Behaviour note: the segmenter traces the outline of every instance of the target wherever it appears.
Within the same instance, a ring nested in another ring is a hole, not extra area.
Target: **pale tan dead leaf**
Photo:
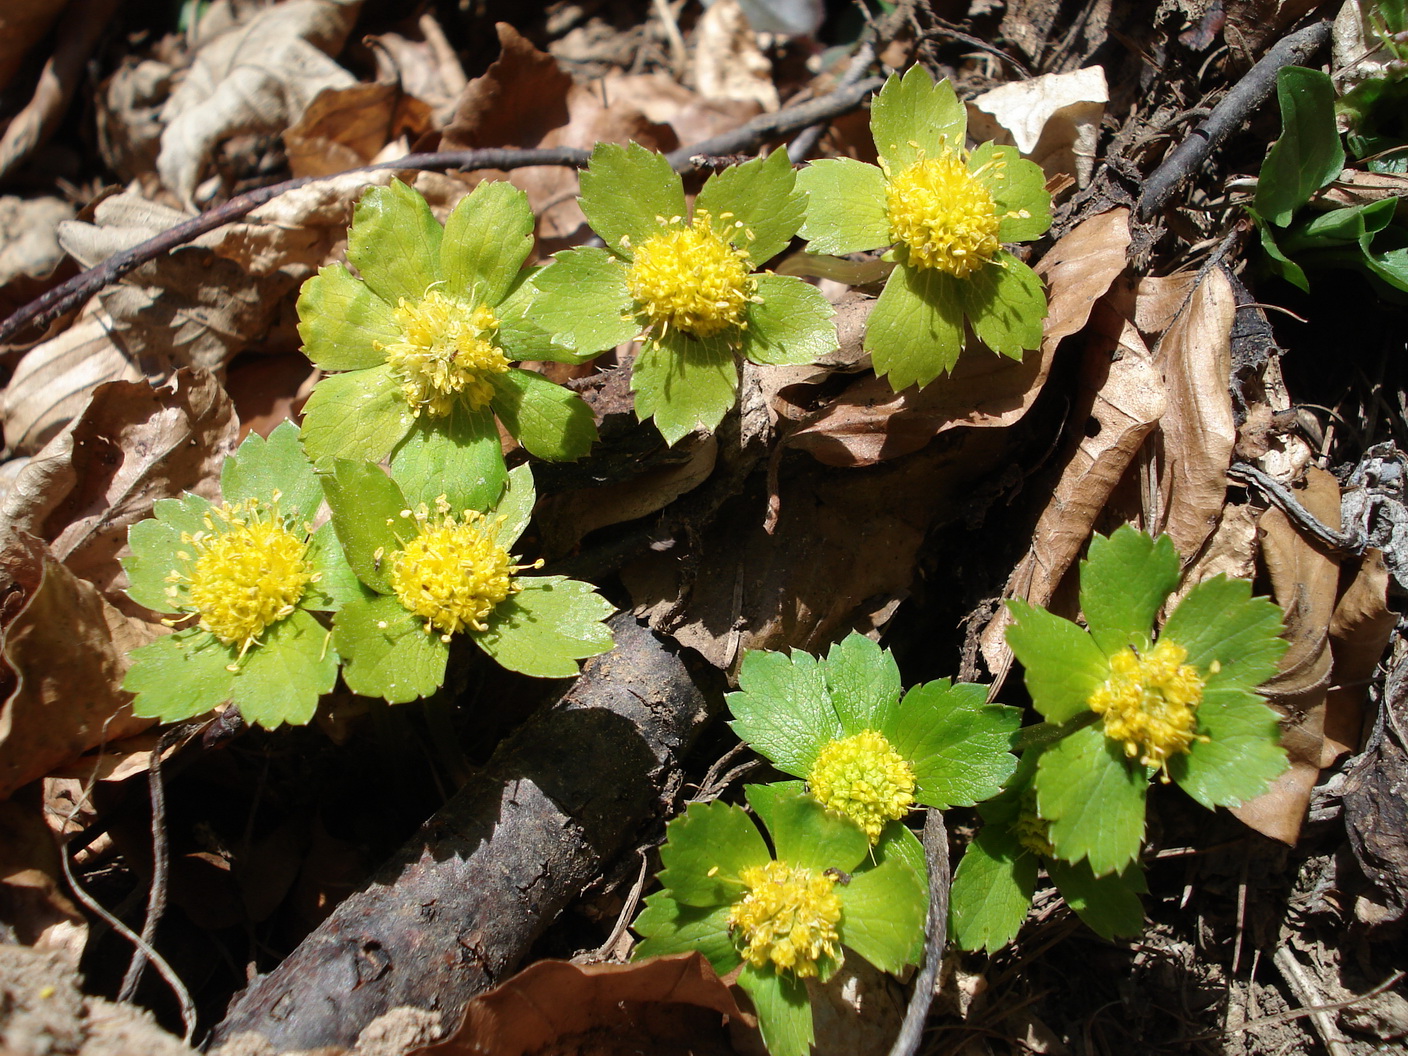
[[[1400,221],[1408,216],[1408,173],[1377,173],[1351,169],[1346,169],[1328,185],[1313,195],[1310,203],[1312,207],[1324,209],[1364,206],[1388,198],[1396,199],[1395,215]]]
[[[1116,310],[1109,294],[1093,310],[1069,427],[1076,436],[1060,457],[1060,477],[1034,530],[1031,549],[1015,568],[1005,588],[1003,598],[1019,598],[1039,606],[1047,604],[1084,545],[1109,498],[1166,409],[1168,401],[1160,370],[1128,315]],[[1005,672],[1013,659],[1004,637],[1011,620],[1004,606],[985,627],[979,640],[986,664],[993,673]]]
[[[155,161],[160,149],[160,138],[164,127],[160,115],[161,107],[170,94],[174,72],[171,66],[153,59],[128,57],[101,87],[97,96],[95,117],[99,149],[104,161],[126,184],[137,182],[144,190],[155,192],[159,184],[155,174]]]
[[[1340,755],[1360,750],[1363,730],[1363,705],[1367,691],[1397,623],[1397,615],[1387,605],[1390,576],[1381,551],[1370,549],[1361,557],[1347,562],[1340,579],[1351,577],[1338,600],[1329,625],[1330,648],[1332,655],[1332,683],[1327,692],[1324,725],[1325,742],[1320,762],[1322,768],[1330,766]]]
[[[982,94],[968,103],[970,137],[979,142],[990,140],[1015,144],[1021,153],[1041,166],[1048,177],[1070,174],[1081,188],[1089,183],[1098,151],[1100,128],[1109,94],[1103,67],[1095,66],[1066,73],[1048,73],[1023,81],[1013,81]]]
[[[755,101],[726,99],[709,99],[659,71],[642,74],[609,73],[602,81],[599,96],[607,107],[623,107],[629,111],[637,111],[655,125],[666,125],[674,130],[676,145],[698,142],[737,127],[761,112],[761,107]]]
[[[1196,585],[1213,576],[1221,574],[1233,579],[1253,579],[1256,572],[1256,559],[1259,551],[1258,528],[1262,510],[1249,504],[1229,504],[1224,507],[1216,528],[1197,557],[1187,568],[1179,586],[1164,604],[1164,614],[1171,613],[1181,601]]]
[[[24,355],[0,401],[0,419],[3,423],[7,453],[33,454],[45,445],[81,411],[97,386],[114,381],[139,381],[143,374],[112,338],[112,321],[99,302],[93,299],[80,313],[73,325],[56,336],[40,343]]]
[[[30,51],[46,34],[66,5],[67,0],[7,0],[0,8],[0,91],[5,90]]]
[[[941,433],[956,427],[1007,427],[1020,420],[1041,392],[1059,343],[1085,326],[1092,307],[1124,269],[1129,238],[1128,210],[1118,209],[1088,219],[1056,243],[1035,269],[1048,283],[1049,310],[1040,351],[1018,362],[973,348],[961,356],[951,375],[921,390],[908,389],[896,394],[886,379],[867,376],[850,386],[844,393],[788,435],[786,444],[806,450],[821,462],[839,466],[867,466],[915,451]]]
[[[72,218],[76,212],[72,204],[56,197],[25,199],[9,196],[0,196],[0,287],[4,287],[20,276],[41,280],[52,274],[65,257],[58,241],[57,229],[60,222]]]
[[[151,726],[154,720],[134,718],[130,710],[131,696],[119,688],[129,666],[127,653],[163,633],[160,628],[127,616],[105,600],[94,585],[78,577],[56,559],[42,543],[25,532],[6,532],[0,539],[0,574],[9,580],[0,648],[9,690],[0,712],[0,798],[107,741],[119,739]]]
[[[780,100],[773,80],[771,63],[758,46],[755,31],[737,0],[714,0],[697,22],[693,39],[691,66],[694,83],[704,98],[750,101],[756,103],[763,111],[772,112],[779,108]]]
[[[396,83],[372,83],[325,89],[311,102],[298,121],[283,134],[291,171],[294,177],[332,175],[370,164],[388,144],[402,136],[415,140],[430,130],[430,109],[425,103],[409,95]]]
[[[27,801],[0,801],[0,916],[14,931],[16,940],[25,946],[61,954],[68,960],[71,970],[76,971],[87,935],[86,921],[66,893],[58,849],[40,808]]]
[[[280,134],[296,122],[321,90],[353,86],[355,78],[332,60],[342,47],[360,9],[361,0],[294,0],[263,9],[248,21],[206,43],[163,108],[162,117],[166,125],[156,166],[164,184],[189,206],[212,152],[221,141],[240,133]]]
[[[237,427],[229,399],[211,374],[182,370],[164,387],[153,387],[144,382],[113,382],[97,389],[81,415],[23,470],[0,508],[0,531],[25,533],[49,543],[53,555],[77,575],[96,584],[113,601],[130,609],[132,604],[118,594],[127,584],[120,562],[130,525],[151,515],[154,502],[190,491],[215,499],[221,465],[234,448]]]
[[[363,42],[373,49],[377,66],[376,82],[399,85],[404,93],[424,103],[431,111],[433,127],[442,128],[453,115],[455,104],[467,84],[467,78],[454,47],[449,41],[433,12],[427,11],[417,19],[418,39],[395,31],[366,37]]]
[[[1168,534],[1185,560],[1192,560],[1218,525],[1226,495],[1226,472],[1231,463],[1237,433],[1229,385],[1231,374],[1231,329],[1237,309],[1231,285],[1220,269],[1211,269],[1191,293],[1155,346],[1155,360],[1162,372],[1168,397],[1167,410],[1159,422],[1158,447],[1162,463],[1158,480],[1160,508],[1149,529]],[[1162,280],[1146,278],[1139,283],[1139,300],[1143,299],[1147,287]]]

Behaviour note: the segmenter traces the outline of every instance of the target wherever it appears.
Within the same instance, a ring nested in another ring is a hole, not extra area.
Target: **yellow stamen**
[[[1090,696],[1089,707],[1104,718],[1104,732],[1108,738],[1123,742],[1126,756],[1139,759],[1140,765],[1160,767],[1167,782],[1167,760],[1171,755],[1188,752],[1192,741],[1207,739],[1195,734],[1196,709],[1202,701],[1204,680],[1195,667],[1186,664],[1187,650],[1174,642],[1160,642],[1142,658],[1128,647],[1110,657],[1111,677]]]
[[[740,869],[740,879],[748,892],[729,909],[729,929],[736,932],[744,960],[757,969],[771,963],[777,971],[790,970],[800,977],[817,976],[820,959],[840,957],[838,926],[842,910],[833,877],[780,861],[771,861],[764,865]]]
[[[462,398],[471,410],[488,405],[494,392],[490,376],[509,370],[509,361],[494,342],[500,322],[486,305],[473,306],[431,288],[417,303],[401,298],[393,314],[402,334],[401,340],[377,347],[386,353],[386,361],[402,384],[404,397],[417,416],[425,409],[432,417],[448,416],[457,398]]]
[[[990,189],[967,169],[965,156],[948,148],[936,158],[922,158],[886,180],[887,211],[893,242],[905,247],[909,265],[920,268],[934,268],[962,278],[992,262],[1000,248],[997,233],[1002,218],[997,213]]]
[[[666,229],[650,237],[634,251],[633,262],[627,270],[627,288],[642,310],[662,333],[674,328],[697,337],[706,337],[730,328],[744,328],[746,306],[755,300],[756,281],[751,276],[747,250],[732,245],[713,230],[711,216],[705,211],[697,213],[691,226],[676,226],[681,218],[659,219]],[[719,219],[727,221],[731,214],[722,214]]]
[[[897,753],[883,735],[875,731],[867,730],[853,736],[829,742],[821,749],[807,777],[810,794],[828,810],[848,817],[866,832],[872,845],[877,842],[884,827],[890,821],[904,816],[914,802],[915,778],[912,766]]]

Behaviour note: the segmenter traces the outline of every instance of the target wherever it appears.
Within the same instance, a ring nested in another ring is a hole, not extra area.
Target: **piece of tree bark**
[[[365,1025],[392,1008],[409,1006],[440,1011],[446,1025],[454,1025],[469,998],[494,986],[512,971],[537,937],[641,831],[643,824],[664,814],[663,793],[679,775],[681,759],[712,714],[718,697],[700,690],[718,675],[701,662],[693,662],[624,612],[612,619],[616,649],[589,662],[564,695],[502,744],[483,771],[452,797],[361,891],[347,899],[275,969],[239,994],[211,1039],[215,1046],[243,1032],[260,1032],[280,1051],[351,1045]]]

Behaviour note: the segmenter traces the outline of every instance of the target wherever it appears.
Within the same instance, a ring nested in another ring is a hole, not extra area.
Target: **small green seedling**
[[[1154,539],[1126,525],[1107,538],[1096,535],[1080,571],[1080,602],[1089,629],[1018,600],[1007,603],[1015,620],[1006,639],[1022,665],[1034,707],[1052,727],[1052,742],[1041,749],[1033,780],[1036,815],[1045,825],[1054,857],[1073,863],[1087,861],[1095,877],[1123,871],[1138,857],[1144,838],[1146,792],[1151,778],[1174,782],[1204,806],[1235,805],[1261,794],[1288,765],[1278,741],[1278,717],[1255,690],[1274,674],[1285,649],[1281,610],[1268,599],[1252,597],[1250,582],[1215,576],[1192,587],[1155,636],[1154,620],[1180,579],[1180,559],[1167,536]]]
[[[815,1035],[806,980],[826,981],[844,960],[846,948],[883,971],[896,973],[917,962],[922,950],[928,895],[921,847],[909,830],[896,825],[874,847],[858,827],[828,812],[794,788],[758,784],[745,789],[747,800],[763,823],[772,848],[744,809],[721,803],[694,803],[668,826],[666,843],[661,850],[663,888],[650,896],[632,927],[644,937],[634,953],[638,958],[699,950],[721,976],[738,968],[738,982],[754,1002],[765,1044],[773,1056],[806,1056]]]
[[[636,145],[599,144],[581,178],[581,207],[607,248],[566,250],[532,280],[540,293],[533,306],[534,320],[575,353],[588,355],[638,337],[644,342],[632,370],[637,417],[652,419],[670,444],[697,429],[712,431],[738,400],[738,355],[760,364],[806,364],[838,348],[832,309],[820,291],[796,278],[755,271],[787,246],[801,224],[805,204],[784,151],[711,175],[689,213],[681,180],[663,156]]]
[[[916,64],[901,78],[892,75],[872,104],[871,125],[880,167],[848,159],[821,160],[799,173],[798,186],[808,194],[807,217],[801,231],[811,253],[837,255],[887,248],[885,259],[896,263],[868,320],[865,341],[877,374],[887,375],[895,391],[929,382],[952,369],[965,345],[967,326],[991,350],[1016,359],[1040,344],[1047,305],[1041,279],[1002,245],[1039,238],[1051,225],[1050,200],[1040,167],[1019,157],[1016,147],[982,144],[970,154],[965,151],[966,112],[947,79],[935,84],[926,70]]]
[[[181,628],[134,651],[123,688],[136,694],[134,714],[170,722],[190,718],[233,700],[246,720],[268,728],[309,722],[321,694],[333,688],[339,661],[326,628],[312,613],[331,611],[362,593],[328,524],[314,533],[309,526],[323,500],[322,489],[298,441],[298,430],[286,421],[264,439],[252,434],[222,466],[222,502],[216,505],[196,495],[156,502],[153,517],[133,525],[128,534],[132,554],[123,560],[130,582],[128,593],[139,604],[172,617],[164,622]]]
[[[809,794],[829,811],[852,820],[873,844],[898,826],[913,805],[940,808],[973,804],[996,794],[1017,766],[1009,749],[1022,717],[1019,709],[986,703],[986,687],[939,680],[912,688],[901,696],[900,673],[891,654],[863,635],[853,633],[819,659],[804,653],[748,652],[739,671],[740,690],[728,696],[735,732],[784,772],[806,779]]]
[[[530,576],[520,574],[537,566],[516,564],[510,552],[529,521],[535,499],[531,473],[525,465],[508,474],[507,485],[440,472],[433,445],[404,448],[392,460],[392,476],[373,464],[334,459],[323,479],[336,533],[363,589],[335,615],[334,641],[345,662],[343,677],[352,691],[398,703],[429,695],[443,684],[452,639],[461,633],[506,669],[538,677],[568,677],[578,674],[578,660],[608,651],[614,640],[603,622],[614,610],[589,584],[559,576]]]
[[[597,436],[591,411],[579,397],[536,373],[510,365],[519,360],[580,361],[529,320],[533,290],[522,266],[533,248],[534,217],[523,192],[504,182],[482,182],[453,209],[443,230],[420,193],[395,180],[389,187],[369,189],[356,207],[346,253],[358,276],[339,264],[326,267],[304,285],[298,301],[299,330],[308,358],[330,374],[317,384],[304,412],[303,439],[309,455],[321,466],[336,458],[378,462],[413,435],[443,447],[446,459],[468,472],[503,475],[502,454],[494,417],[531,453],[546,459],[574,459],[586,453]]]

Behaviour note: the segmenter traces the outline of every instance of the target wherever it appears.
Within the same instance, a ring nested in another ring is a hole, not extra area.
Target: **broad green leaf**
[[[531,454],[546,460],[574,460],[585,455],[598,437],[593,413],[581,397],[538,373],[511,367],[507,372],[493,375],[491,379],[495,388],[494,409],[508,430]]]
[[[887,860],[876,867],[855,872],[847,883],[836,888],[844,906],[840,933],[844,944],[881,970],[897,974],[907,966],[917,963],[922,953],[928,906],[928,891],[924,875],[896,857]]]
[[[714,219],[714,230],[747,252],[754,267],[761,267],[784,249],[799,229],[806,211],[806,195],[796,188],[796,177],[786,150],[776,150],[765,159],[756,159],[711,175],[694,202],[694,213],[706,212]]]
[[[605,250],[587,247],[558,253],[553,262],[534,276],[532,283],[539,292],[533,303],[533,319],[551,335],[554,343],[579,354],[596,354],[630,340],[640,332],[640,325],[633,314],[634,302],[627,288],[625,267]]]
[[[540,360],[579,362],[582,357],[554,343],[554,335],[542,326],[534,310],[535,302],[539,295],[531,280],[545,268],[532,266],[518,271],[507,296],[493,309],[498,322],[495,342],[509,361]]]
[[[899,669],[891,653],[863,635],[853,632],[844,639],[832,645],[821,668],[829,689],[833,708],[844,736],[850,736],[871,729],[886,733],[892,726],[892,715],[900,698],[901,684]]]
[[[809,867],[818,873],[832,867],[847,872],[855,870],[867,856],[870,848],[869,840],[862,830],[848,820],[827,811],[805,793],[802,781],[745,786],[745,797],[762,822],[772,842],[777,859],[793,866]]]
[[[333,371],[366,369],[385,361],[384,346],[402,340],[403,334],[393,315],[393,306],[374,294],[366,283],[352,276],[344,266],[335,264],[326,266],[302,285],[297,304],[298,328],[305,355],[320,368]]]
[[[498,537],[500,545],[510,549],[522,534],[531,519],[536,502],[536,493],[532,471],[528,463],[517,467],[508,474],[507,486],[493,508],[494,516],[504,518]]]
[[[246,652],[233,687],[233,701],[247,722],[272,730],[281,724],[304,725],[312,719],[321,695],[331,691],[336,680],[339,659],[330,641],[330,632],[307,612],[298,610],[268,629],[257,645]]]
[[[1006,628],[1006,641],[1025,668],[1025,681],[1035,707],[1049,722],[1062,723],[1089,709],[1089,696],[1110,677],[1109,661],[1088,633],[1069,621],[1019,600],[1008,601],[1008,609],[1017,622]]]
[[[799,650],[791,655],[767,651],[747,651],[739,670],[739,691],[726,695],[734,720],[729,724],[736,734],[785,773],[806,778],[822,745],[841,733],[822,668],[817,659]]]
[[[704,906],[683,905],[670,898],[670,892],[661,890],[646,898],[644,908],[631,926],[644,939],[631,951],[632,960],[697,951],[707,959],[717,974],[727,974],[739,965],[741,958],[733,943],[728,924],[730,905]]]
[[[1037,238],[1046,233],[1051,223],[1050,196],[1045,187],[1045,174],[1036,163],[1021,158],[1016,148],[987,142],[979,145],[970,155],[968,169],[992,192],[996,214],[1001,218],[997,238],[1004,243],[1022,242]]]
[[[978,339],[994,352],[1020,361],[1025,351],[1040,348],[1043,332],[1043,321],[1047,313],[1047,301],[1042,281],[1033,270],[1005,250],[998,253],[993,263],[954,283],[960,294],[964,310]]]
[[[222,467],[221,488],[224,500],[229,504],[254,497],[266,505],[272,502],[274,491],[281,492],[280,505],[281,512],[292,515],[299,524],[313,520],[323,500],[322,488],[299,442],[299,429],[286,420],[275,428],[266,440],[252,432]]]
[[[902,78],[891,75],[872,103],[870,124],[878,154],[894,175],[923,158],[937,158],[947,149],[964,150],[967,120],[965,105],[957,99],[952,84],[946,79],[935,84],[928,71],[916,62]]]
[[[383,698],[390,703],[402,703],[433,694],[444,682],[449,648],[435,632],[425,633],[423,620],[407,611],[394,596],[377,596],[348,603],[335,615],[333,645],[344,660],[343,677],[349,689],[361,695]]]
[[[753,819],[740,807],[717,802],[691,803],[683,814],[667,824],[667,841],[661,848],[662,869],[659,880],[674,899],[685,905],[704,907],[731,904],[742,897],[743,890],[739,882],[741,872],[745,867],[761,865],[771,860],[771,854]]]
[[[1251,585],[1248,581],[1217,575],[1196,585],[1179,604],[1164,626],[1161,638],[1181,645],[1188,653],[1187,662],[1205,673],[1209,686],[1254,688],[1273,676],[1289,644],[1281,636],[1284,629],[1281,609],[1266,598],[1251,598]],[[1221,669],[1214,674],[1209,671],[1215,661]]]
[[[1078,729],[1041,753],[1035,779],[1038,814],[1050,822],[1048,837],[1058,857],[1074,863],[1087,858],[1094,873],[1099,876],[1123,869],[1137,858],[1143,842],[1148,778],[1144,768],[1126,758],[1122,744],[1105,737],[1101,723]]]
[[[195,625],[154,640],[131,653],[132,665],[125,676],[122,688],[137,695],[131,708],[136,716],[176,722],[209,712],[229,700],[236,675],[228,669],[235,659],[238,650],[221,643],[212,635]]]
[[[696,339],[674,331],[660,339],[648,341],[642,347],[632,369],[632,386],[636,396],[636,414],[641,421],[653,418],[664,439],[672,445],[699,428],[711,433],[737,401],[738,371],[733,351],[720,338]]]
[[[950,277],[932,269],[918,269],[902,266],[892,272],[868,319],[864,341],[878,375],[888,375],[892,388],[897,392],[916,384],[922,387],[953,368],[963,346],[962,300]]]
[[[386,559],[403,545],[397,533],[409,539],[415,532],[402,513],[408,509],[405,497],[395,482],[379,467],[370,463],[336,460],[321,477],[331,513],[331,522],[350,566],[361,581],[381,594],[390,593],[390,565]]]
[[[954,873],[950,894],[950,925],[953,941],[962,949],[994,952],[1012,941],[1025,921],[1036,888],[1039,863],[1037,856],[1026,850],[1010,830],[990,824],[983,827],[966,850]]]
[[[1254,211],[1250,211],[1257,228],[1263,249],[1267,255],[1271,271],[1306,293],[1309,289],[1308,278],[1300,265],[1291,259],[1279,248],[1273,228],[1263,220]]]
[[[430,288],[444,277],[439,266],[443,230],[421,193],[394,178],[389,186],[369,188],[355,207],[352,225],[348,232],[347,258],[373,292],[389,305],[395,305],[401,297],[413,302],[421,300]]]
[[[1017,761],[1009,750],[1021,720],[1021,710],[986,702],[986,687],[970,684],[951,685],[946,678],[912,688],[900,703],[898,713],[886,732],[897,752],[914,766],[917,802],[941,809],[954,805],[968,806],[995,795],[1016,769]]]
[[[1207,690],[1197,711],[1197,732],[1208,739],[1191,743],[1187,754],[1177,754],[1168,760],[1169,776],[1192,797],[1207,807],[1236,806],[1261,794],[1289,767],[1285,751],[1279,745],[1279,717],[1258,695],[1239,687]]]
[[[422,414],[392,454],[390,462],[392,475],[403,493],[406,505],[412,507],[424,503],[433,510],[439,497],[444,495],[456,516],[464,510],[485,511],[491,509],[501,494],[507,479],[499,433],[488,407],[473,411],[458,401],[447,418],[434,419]]]
[[[447,219],[440,248],[441,273],[446,281],[446,292],[474,306],[497,306],[507,293],[534,246],[534,218],[525,193],[506,181],[484,181],[459,202]]]
[[[301,607],[314,611],[334,611],[350,601],[364,597],[369,588],[365,587],[350,566],[335,533],[334,524],[329,520],[311,535],[306,560],[319,576],[318,581],[309,584],[301,601]]]
[[[316,465],[338,458],[381,462],[408,432],[415,420],[402,392],[402,387],[386,364],[372,368],[327,376],[319,381],[305,407],[301,434],[305,450]]]
[[[1345,157],[1335,120],[1335,92],[1329,75],[1319,71],[1295,66],[1280,69],[1277,78],[1277,92],[1282,118],[1282,135],[1269,151],[1261,169],[1255,200],[1256,211],[1272,224],[1283,227],[1289,224],[1295,211],[1308,202],[1312,194],[1338,176],[1344,167]]]
[[[1362,265],[1370,274],[1399,291],[1408,292],[1408,247],[1388,250],[1382,253],[1365,251]]]
[[[1086,925],[1107,940],[1117,937],[1133,937],[1142,934],[1145,917],[1139,894],[1145,890],[1141,867],[1136,863],[1121,871],[1098,877],[1093,874],[1087,862],[1072,864],[1053,859],[1047,861],[1047,867],[1053,881],[1067,903]]]
[[[194,561],[195,553],[188,545],[183,546],[181,537],[206,530],[203,517],[213,508],[208,501],[192,493],[177,499],[162,499],[154,503],[153,517],[134,523],[127,532],[131,554],[121,560],[129,579],[128,595],[139,604],[158,612],[175,613],[188,603],[186,583],[168,583],[165,578],[185,565],[176,556],[178,552],[187,552]],[[175,586],[178,594],[174,600],[167,593],[168,588]]]
[[[580,669],[577,660],[609,652],[615,641],[604,622],[616,609],[596,593],[590,584],[560,576],[542,577],[519,576],[515,581],[522,589],[499,604],[485,620],[488,630],[471,634],[477,646],[506,669],[537,677],[574,677]]]
[[[1141,654],[1151,646],[1153,623],[1164,601],[1177,586],[1180,578],[1180,561],[1171,539],[1163,534],[1156,539],[1126,524],[1107,537],[1096,535],[1092,538],[1088,558],[1080,565],[1080,601],[1092,639],[1108,657],[1127,647],[1133,647]]]
[[[814,1038],[813,1014],[805,983],[789,973],[779,975],[770,968],[755,969],[745,964],[737,978],[737,984],[748,994],[754,1005],[764,1044],[770,1056],[809,1056]]]
[[[887,211],[885,176],[878,167],[850,159],[830,159],[811,163],[797,175],[797,187],[807,194],[807,215],[799,233],[808,240],[807,253],[841,256],[888,246],[892,240]]]
[[[686,206],[681,180],[664,156],[634,143],[625,147],[615,144],[600,143],[594,148],[588,167],[580,175],[580,205],[590,224],[611,251],[628,259],[633,258],[633,250],[662,229],[660,219],[670,222],[686,217]]]
[[[794,277],[773,275],[757,275],[757,294],[763,302],[750,304],[747,309],[748,328],[742,334],[741,352],[755,363],[772,365],[809,364],[838,349],[838,340],[833,318],[836,312],[820,290]]]

